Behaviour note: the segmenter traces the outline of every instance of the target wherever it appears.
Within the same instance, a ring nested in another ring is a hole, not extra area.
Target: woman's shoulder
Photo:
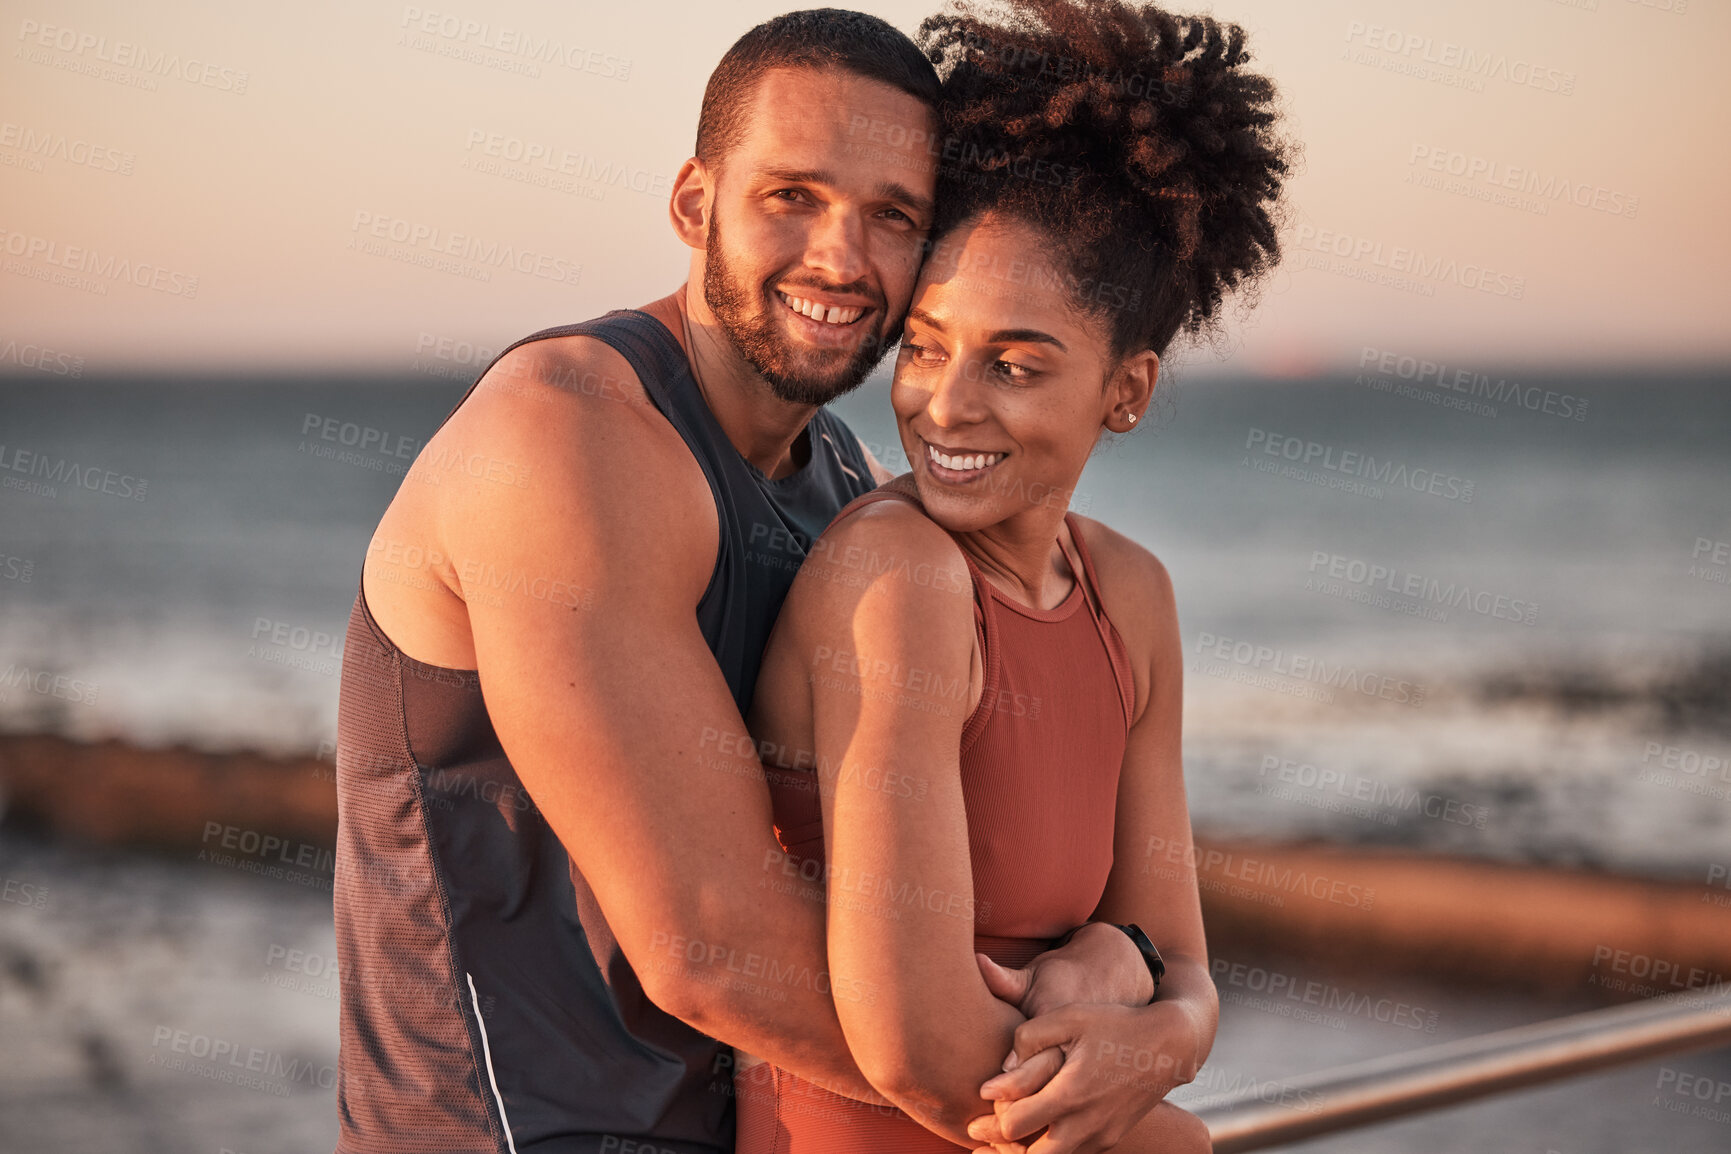
[[[892,601],[923,600],[933,596],[972,592],[972,580],[963,551],[949,533],[926,514],[910,487],[899,486],[900,477],[853,501],[834,519],[811,548],[800,571],[801,583],[821,578],[842,588],[888,597]]]
[[[1171,578],[1164,564],[1151,550],[1127,536],[1094,519],[1074,514],[1070,515],[1095,570],[1100,601],[1105,614],[1124,639],[1136,666],[1143,669],[1154,654],[1168,649],[1178,630],[1175,595]]]
[[[1100,581],[1102,601],[1108,601],[1111,589],[1117,589],[1129,597],[1143,601],[1151,596],[1162,605],[1173,603],[1173,589],[1169,573],[1159,557],[1140,543],[1097,520],[1071,513],[1071,521],[1078,529]]]

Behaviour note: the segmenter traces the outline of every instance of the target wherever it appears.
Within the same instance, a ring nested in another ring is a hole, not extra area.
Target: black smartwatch
[[[1155,994],[1151,1001],[1157,1000],[1161,981],[1165,971],[1165,965],[1157,949],[1140,927],[1134,924],[1115,925],[1117,929],[1125,933],[1137,947],[1147,965],[1154,982]]]

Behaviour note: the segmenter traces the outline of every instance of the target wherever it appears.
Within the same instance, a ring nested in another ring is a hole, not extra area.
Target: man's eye
[[[781,198],[796,203],[802,201],[805,195],[802,190],[794,189],[780,189],[774,191],[771,195],[777,198]]]
[[[915,223],[912,218],[905,213],[898,209],[891,208],[885,210],[884,215],[901,222],[905,222],[911,224]]]

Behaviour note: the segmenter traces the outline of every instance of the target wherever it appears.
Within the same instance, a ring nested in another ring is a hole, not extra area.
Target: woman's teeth
[[[827,307],[808,299],[791,296],[785,293],[777,293],[789,307],[813,320],[828,324],[841,325],[849,324],[858,319],[865,310],[859,307]]]
[[[929,459],[944,468],[956,471],[971,471],[983,469],[996,464],[1004,458],[1006,454],[1002,453],[951,455],[943,453],[928,444],[927,453]]]

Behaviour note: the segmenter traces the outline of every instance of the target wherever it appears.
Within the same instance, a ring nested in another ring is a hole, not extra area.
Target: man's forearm
[[[829,977],[823,905],[777,885],[748,890],[747,909],[736,909],[737,895],[723,905],[725,924],[696,924],[652,935],[653,955],[644,967],[647,988],[653,979],[655,1001],[676,1017],[711,1036],[829,1090],[860,1101],[889,1105],[861,1074],[840,1027],[835,999],[869,999],[872,991],[846,984],[838,988]]]

